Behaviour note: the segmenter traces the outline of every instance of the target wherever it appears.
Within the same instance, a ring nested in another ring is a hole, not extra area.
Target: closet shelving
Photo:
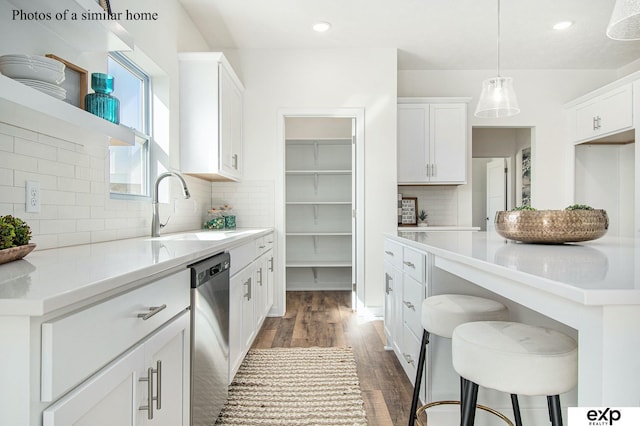
[[[345,290],[351,288],[352,252],[352,138],[335,139],[286,139],[286,192],[287,288],[294,290]]]

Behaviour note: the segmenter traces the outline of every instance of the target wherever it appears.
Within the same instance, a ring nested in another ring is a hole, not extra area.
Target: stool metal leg
[[[465,387],[464,397],[462,401],[463,406],[462,410],[462,414],[460,422],[460,426],[473,426],[475,419],[475,412],[477,400],[478,389],[478,385],[471,381],[467,380]]]
[[[552,396],[547,396],[547,399],[549,407],[549,412],[551,420],[551,424],[554,426],[563,426],[560,399],[559,395],[554,395]]]
[[[513,410],[515,422],[516,426],[522,426],[522,422],[519,404],[518,397],[516,394],[511,394],[511,399]]]
[[[420,352],[418,361],[412,401],[411,407],[409,415],[409,419],[408,426],[415,426],[416,414],[418,406],[420,389],[424,368],[426,358],[426,354],[427,346],[429,342],[429,331],[423,330],[422,340]]]

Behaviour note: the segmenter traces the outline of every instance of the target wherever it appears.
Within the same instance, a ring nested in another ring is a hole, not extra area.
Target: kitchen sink
[[[247,235],[259,232],[259,230],[232,230],[228,231],[201,231],[173,234],[152,238],[155,241],[219,241],[243,235]]]

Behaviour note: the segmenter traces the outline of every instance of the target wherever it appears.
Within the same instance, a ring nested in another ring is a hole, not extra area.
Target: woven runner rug
[[[229,390],[229,399],[215,425],[285,425],[289,426],[308,425],[344,425],[363,426],[367,425],[362,396],[357,375],[355,359],[351,348],[289,348],[255,349],[250,351],[240,367]]]

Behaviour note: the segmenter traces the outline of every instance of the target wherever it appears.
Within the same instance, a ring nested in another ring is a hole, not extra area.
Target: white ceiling
[[[402,70],[423,69],[490,69],[496,67],[497,0],[179,0],[212,49],[308,48],[340,48],[389,47],[398,49],[398,68]],[[614,41],[606,38],[605,31],[615,0],[501,0],[501,69],[616,69],[640,58],[640,41]],[[310,26],[317,21],[329,21],[333,26],[329,32],[321,34],[312,31]],[[554,31],[551,26],[561,20],[571,20],[576,23],[566,31]]]

